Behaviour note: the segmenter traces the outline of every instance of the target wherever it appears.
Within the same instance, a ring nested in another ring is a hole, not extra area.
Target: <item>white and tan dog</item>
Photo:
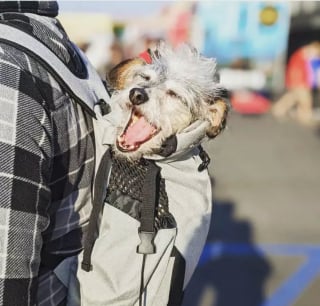
[[[86,306],[111,305],[115,306],[134,305],[161,306],[182,304],[183,292],[195,269],[205,243],[210,223],[212,204],[211,186],[205,160],[201,157],[200,144],[206,139],[216,137],[225,127],[228,109],[224,90],[217,82],[215,61],[204,57],[188,45],[184,45],[175,51],[163,44],[151,53],[152,63],[147,64],[143,59],[132,59],[119,64],[110,72],[109,81],[114,90],[111,100],[112,111],[104,117],[101,123],[104,131],[102,142],[107,149],[106,155],[109,166],[100,168],[108,179],[103,182],[96,178],[96,185],[102,185],[107,194],[102,195],[103,205],[94,207],[96,217],[92,229],[99,228],[99,233],[90,237],[97,237],[85,244],[84,252],[79,256],[83,269],[71,262],[75,273],[69,280],[70,306],[82,305]]]
[[[217,82],[216,62],[199,54],[197,50],[187,45],[182,45],[178,50],[174,50],[162,43],[152,55],[152,63],[147,65],[143,59],[128,60],[115,67],[109,74],[109,81],[115,91],[112,97],[112,104],[118,104],[121,109],[118,115],[116,138],[114,144],[117,153],[132,159],[137,159],[145,155],[157,154],[162,148],[164,143],[169,137],[180,133],[196,121],[207,122],[206,135],[210,138],[217,136],[225,126],[228,106],[223,97],[225,90]]]

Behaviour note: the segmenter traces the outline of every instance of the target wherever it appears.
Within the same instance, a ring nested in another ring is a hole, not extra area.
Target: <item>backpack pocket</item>
[[[137,247],[140,243],[140,239],[138,233],[140,222],[122,211],[106,203],[103,213],[99,230],[100,234],[95,243],[92,253],[92,270],[88,272],[83,271],[79,266],[77,272],[77,276],[80,286],[81,305],[85,306],[106,305],[120,306],[129,305],[139,305],[139,298],[143,299],[143,305],[167,305],[170,287],[163,282],[164,279],[170,279],[170,275],[173,267],[172,263],[173,257],[170,258],[174,245],[176,234],[176,228],[164,229],[160,229],[156,234],[154,241],[156,248],[156,253],[145,255],[136,253]]]

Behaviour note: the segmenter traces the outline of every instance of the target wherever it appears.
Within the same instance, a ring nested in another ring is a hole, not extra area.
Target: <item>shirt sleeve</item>
[[[49,111],[44,107],[45,102],[38,89],[35,79],[29,71],[24,71],[11,55],[5,54],[0,46],[0,305],[20,306],[29,305],[35,305],[36,287],[42,243],[41,233],[45,230],[48,225],[47,209],[50,204],[50,195],[49,180],[51,175],[52,147],[52,131]]]

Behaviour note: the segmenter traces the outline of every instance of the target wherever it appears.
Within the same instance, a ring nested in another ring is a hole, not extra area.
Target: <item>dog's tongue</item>
[[[147,122],[143,116],[142,116],[133,124],[128,127],[124,135],[123,135],[125,143],[130,146],[132,145],[136,145],[144,142],[151,138],[152,134],[153,134],[155,129],[151,124]]]

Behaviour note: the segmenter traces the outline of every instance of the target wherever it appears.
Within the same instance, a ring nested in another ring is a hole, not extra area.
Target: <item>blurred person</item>
[[[106,67],[110,61],[113,61],[113,39],[112,35],[102,34],[104,35],[96,35],[92,38],[88,44],[87,48],[85,50],[86,55],[101,77],[101,78],[105,78],[106,72]]]
[[[196,36],[200,33],[192,33],[194,22],[194,18],[196,14],[197,4],[193,2],[181,1],[176,3],[169,8],[169,26],[167,30],[167,37],[171,44],[175,47],[185,42],[190,42]]]
[[[155,49],[158,44],[164,39],[159,35],[145,34],[142,38],[144,42],[144,50],[146,50],[151,49],[149,50]]]
[[[293,53],[290,58],[287,66],[286,77],[286,83],[287,91],[274,105],[272,111],[276,117],[283,117],[293,112],[298,121],[304,124],[308,124],[312,123],[313,111],[313,103],[312,88],[319,88],[319,74],[316,67],[317,66],[312,64],[320,59],[320,42],[315,41],[300,48]]]
[[[0,22],[2,26],[0,41],[0,205],[0,304],[13,306],[36,305],[66,305],[67,289],[54,273],[55,268],[63,260],[78,253],[82,247],[82,240],[91,210],[91,190],[94,173],[95,149],[92,114],[71,97],[64,87],[58,83],[47,67],[39,58],[12,41],[8,42],[5,29],[28,34],[52,51],[77,80],[86,80],[88,68],[56,18],[58,14],[58,5],[56,1],[0,1]],[[94,92],[88,92],[92,98]],[[96,74],[96,80],[100,80]]]
[[[111,45],[109,48],[109,53],[110,53],[108,62],[106,64],[103,68],[104,72],[104,76],[108,74],[111,69],[113,68],[122,61],[123,61],[124,57],[124,50],[123,46],[120,41],[115,40]]]

